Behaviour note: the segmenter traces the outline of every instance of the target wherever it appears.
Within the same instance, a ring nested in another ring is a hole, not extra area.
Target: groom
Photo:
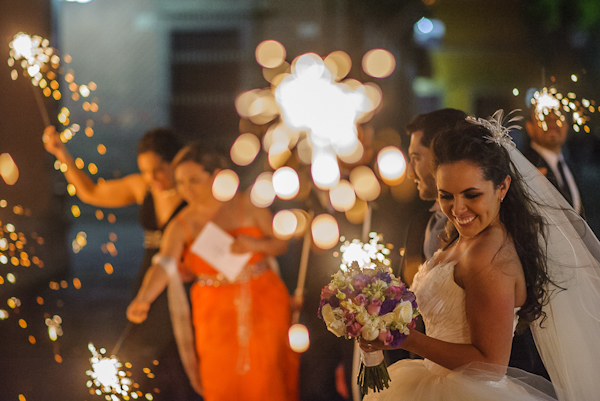
[[[425,114],[417,115],[406,127],[407,132],[410,136],[408,177],[413,179],[417,185],[419,196],[424,201],[436,201],[427,212],[417,216],[410,224],[406,239],[404,255],[400,268],[399,275],[404,282],[410,286],[420,264],[432,257],[433,253],[443,246],[440,236],[444,231],[447,218],[442,212],[437,201],[437,188],[432,169],[432,156],[429,146],[436,135],[442,135],[445,130],[453,127],[456,123],[465,119],[467,115],[462,111],[447,108]],[[518,368],[550,379],[537,351],[531,332],[528,328],[524,333],[514,335],[509,366]],[[389,359],[395,360],[416,357],[403,350],[394,350],[388,354]]]

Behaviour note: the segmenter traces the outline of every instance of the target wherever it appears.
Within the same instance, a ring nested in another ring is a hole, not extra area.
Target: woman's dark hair
[[[229,167],[228,159],[222,151],[212,147],[208,147],[199,142],[195,141],[186,146],[179,151],[172,162],[172,167],[174,168],[187,161],[191,161],[202,166],[204,170],[212,174],[213,174],[216,169],[225,169]]]
[[[182,144],[175,134],[174,130],[167,128],[155,128],[145,133],[144,135],[138,144],[137,151],[138,156],[147,152],[153,152],[160,156],[164,161],[171,162],[177,153],[182,148]]]
[[[514,244],[524,272],[528,297],[519,312],[519,330],[543,315],[542,307],[548,302],[548,292],[545,287],[550,281],[547,271],[546,253],[538,238],[540,234],[546,239],[545,220],[534,211],[533,202],[524,189],[523,179],[512,164],[508,151],[503,147],[485,138],[493,136],[486,128],[463,120],[453,128],[436,136],[431,146],[435,171],[440,165],[463,161],[469,162],[481,168],[485,180],[491,181],[496,189],[508,176],[512,177],[510,187],[504,198],[499,212],[499,216]],[[456,231],[453,238],[449,238],[450,243],[456,239]]]

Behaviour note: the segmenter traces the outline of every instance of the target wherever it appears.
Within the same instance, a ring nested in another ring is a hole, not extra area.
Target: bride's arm
[[[167,227],[164,232],[161,243],[159,254],[153,258],[153,265],[149,268],[144,277],[141,287],[136,296],[127,309],[127,318],[134,323],[141,323],[146,319],[151,304],[163,291],[169,282],[171,274],[178,274],[177,269],[177,264],[181,257],[185,241],[185,231],[177,220],[173,220]]]
[[[462,257],[455,274],[456,279],[464,286],[466,316],[470,328],[471,344],[456,344],[434,339],[416,331],[412,331],[403,344],[403,348],[435,362],[449,369],[454,369],[472,362],[480,362],[503,366],[507,366],[510,356],[512,341],[516,286],[521,269],[519,261],[502,255],[502,251],[492,252],[489,247],[474,247]]]

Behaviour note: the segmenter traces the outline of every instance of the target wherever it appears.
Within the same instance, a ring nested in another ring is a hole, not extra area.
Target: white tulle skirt
[[[420,400],[451,401],[498,401],[517,400],[521,401],[556,400],[552,395],[554,391],[551,383],[541,377],[527,373],[518,369],[510,368],[507,375],[502,375],[491,373],[489,367],[471,365],[452,371],[427,360],[402,360],[388,367],[391,380],[389,388],[377,393],[371,391],[363,400],[368,401],[416,401]]]

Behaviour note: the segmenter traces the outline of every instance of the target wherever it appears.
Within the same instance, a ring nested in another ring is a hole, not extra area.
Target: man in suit
[[[550,108],[547,115],[544,115],[544,122],[539,121],[536,110],[538,106],[532,105],[529,119],[526,123],[526,130],[530,139],[530,143],[529,147],[525,148],[523,153],[526,158],[539,169],[546,177],[560,192],[578,214],[584,216],[580,193],[573,175],[564,158],[562,151],[562,147],[566,140],[569,128],[568,122],[562,121]]]
[[[446,108],[423,114],[418,115],[407,125],[406,130],[411,139],[408,151],[410,161],[407,172],[408,178],[415,181],[420,198],[425,201],[434,201],[433,205],[426,211],[417,215],[410,225],[404,249],[404,255],[400,269],[400,276],[405,283],[410,286],[420,264],[432,257],[434,252],[438,250],[442,245],[440,237],[444,230],[447,219],[441,210],[437,201],[437,188],[432,169],[432,155],[429,147],[434,137],[447,129],[451,128],[467,117],[466,113],[456,109]]]

